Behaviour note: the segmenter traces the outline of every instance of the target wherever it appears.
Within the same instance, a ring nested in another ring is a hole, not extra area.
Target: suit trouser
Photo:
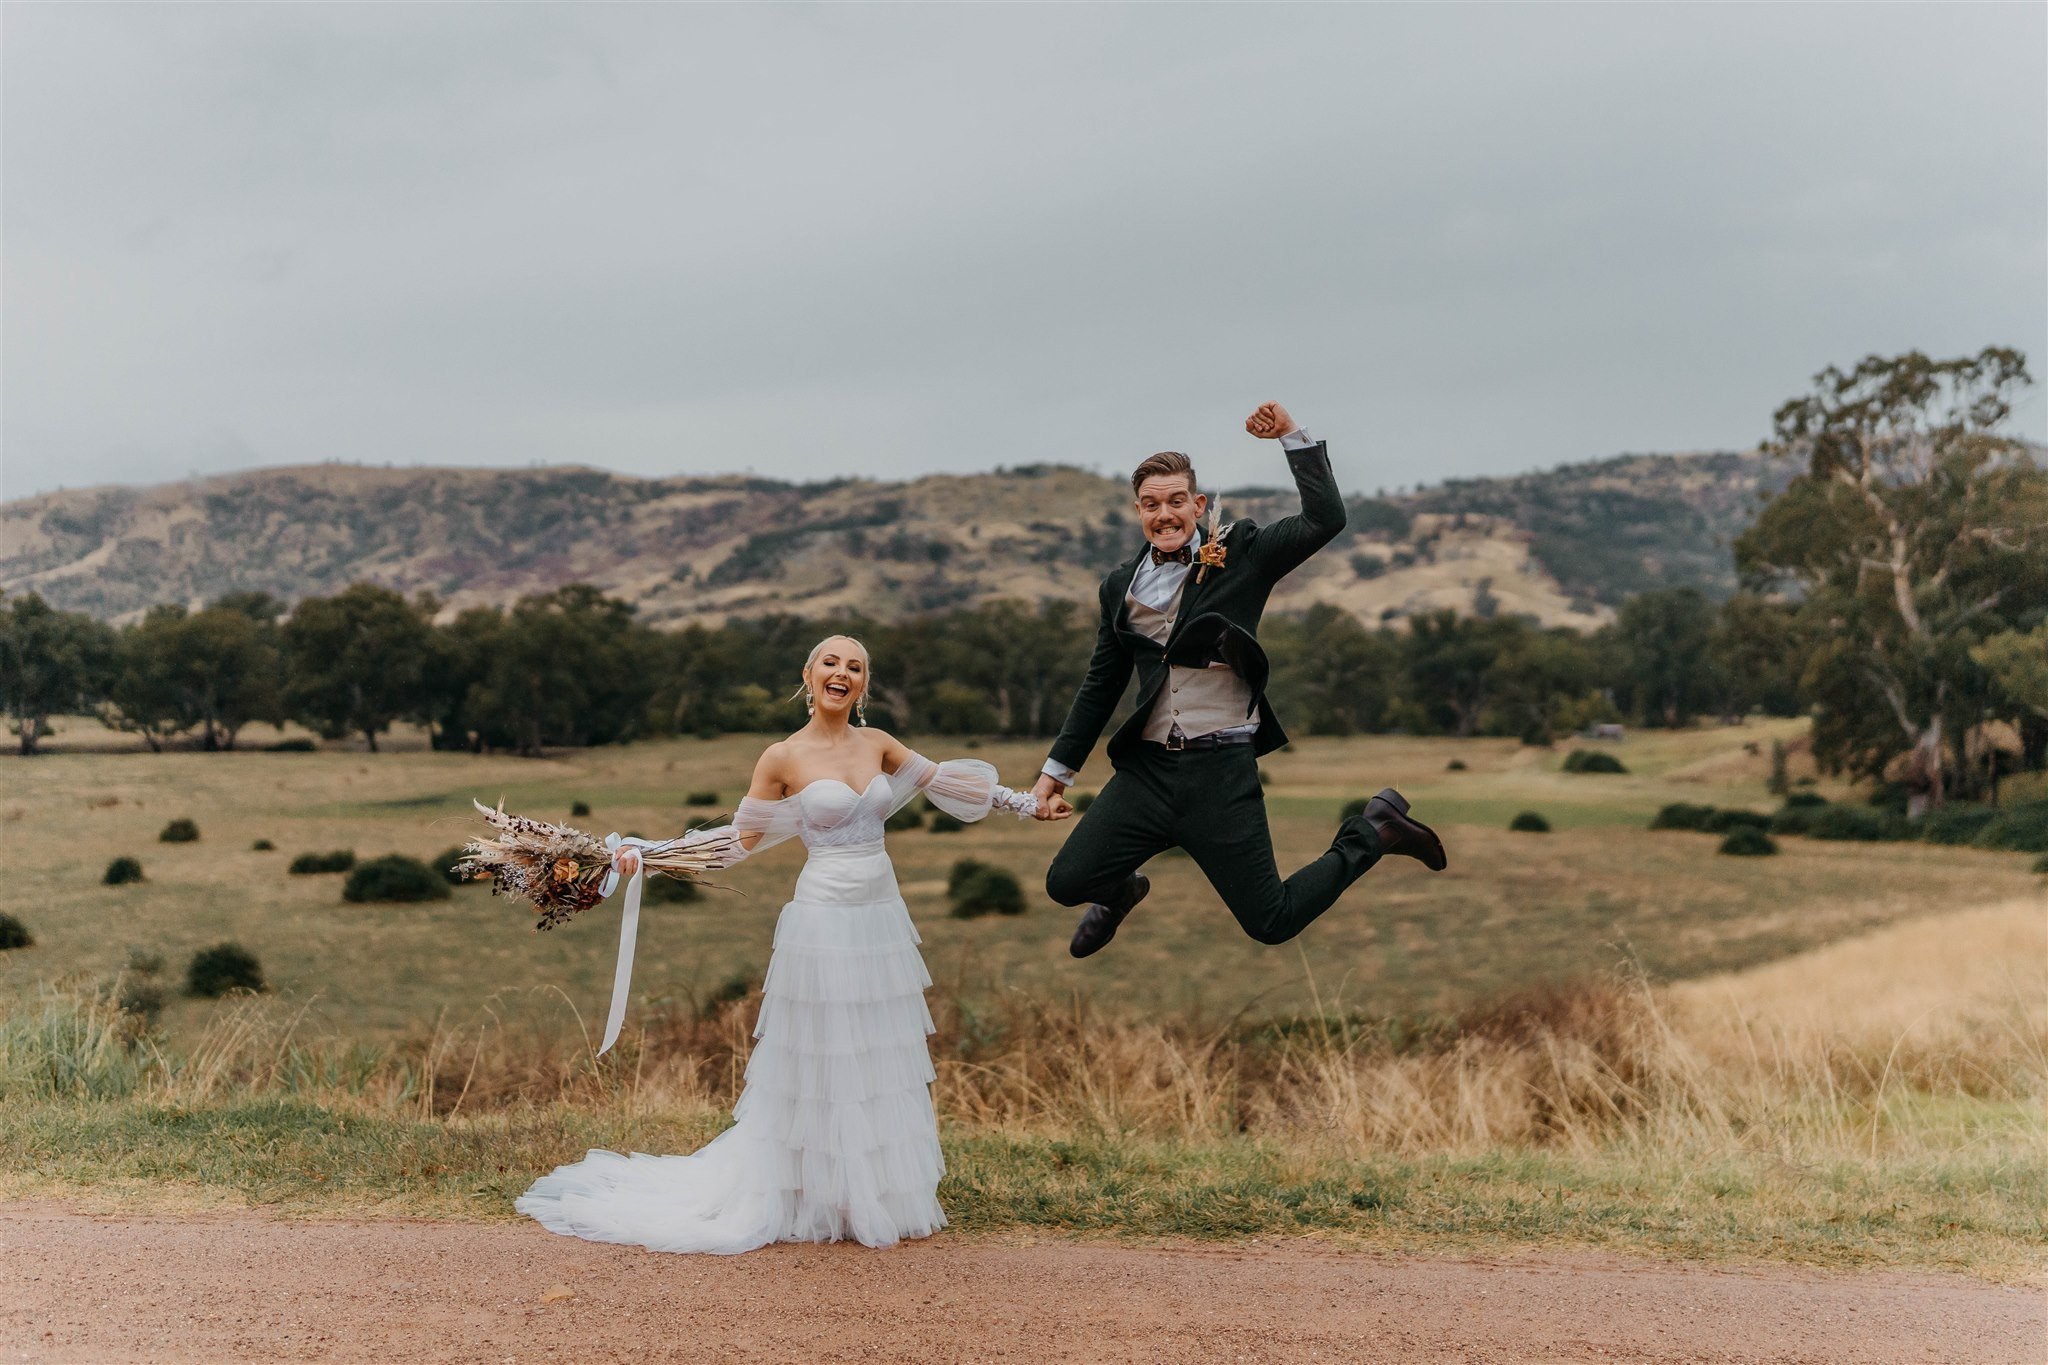
[[[1120,763],[1053,860],[1045,881],[1049,896],[1060,904],[1114,903],[1131,874],[1152,857],[1175,846],[1189,853],[1249,936],[1262,943],[1277,944],[1292,938],[1332,905],[1342,892],[1377,862],[1382,852],[1377,832],[1361,817],[1344,821],[1330,849],[1283,881],[1277,869],[1253,747],[1248,744],[1176,753],[1146,742]]]

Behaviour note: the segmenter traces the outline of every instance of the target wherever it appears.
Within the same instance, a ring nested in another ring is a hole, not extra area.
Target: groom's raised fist
[[[1277,403],[1269,401],[1263,404],[1246,419],[1245,426],[1249,434],[1261,439],[1277,439],[1295,429],[1295,423],[1284,407]]]

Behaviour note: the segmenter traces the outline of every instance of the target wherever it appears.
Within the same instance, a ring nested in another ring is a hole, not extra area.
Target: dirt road
[[[1143,1248],[1097,1243],[983,1241],[950,1235],[880,1253],[855,1246],[779,1247],[736,1258],[666,1256],[557,1238],[532,1226],[412,1222],[282,1222],[250,1214],[99,1218],[47,1203],[0,1204],[0,1360],[9,1361],[632,1361],[1132,1361],[1561,1361],[2048,1362],[2048,1294],[1952,1278],[1686,1267],[1577,1254],[1534,1260],[1422,1260],[1323,1250],[1299,1243]]]

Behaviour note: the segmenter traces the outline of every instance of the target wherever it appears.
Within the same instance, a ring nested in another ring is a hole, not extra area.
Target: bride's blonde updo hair
[[[843,634],[833,634],[821,639],[810,651],[803,668],[800,686],[790,699],[801,696],[806,700],[807,713],[815,711],[815,706],[810,689],[809,674],[828,644],[835,639],[845,641],[858,648],[866,667],[861,692],[855,701],[856,721],[861,725],[865,725],[864,701],[872,688],[873,675],[871,658],[867,646],[857,638]]]

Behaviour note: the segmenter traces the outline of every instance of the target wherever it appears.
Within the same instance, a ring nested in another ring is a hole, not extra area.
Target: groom
[[[1408,804],[1394,789],[1383,790],[1340,826],[1330,849],[1283,881],[1276,866],[1255,759],[1287,742],[1265,696],[1269,665],[1255,634],[1273,586],[1343,530],[1346,516],[1324,445],[1305,437],[1282,406],[1266,402],[1244,424],[1252,436],[1280,441],[1302,499],[1302,511],[1264,528],[1249,520],[1225,524],[1207,540],[1200,521],[1208,505],[1187,455],[1165,451],[1143,461],[1132,475],[1136,509],[1148,543],[1101,584],[1099,630],[1090,666],[1036,786],[1040,819],[1062,818],[1071,809],[1062,794],[1082,767],[1135,670],[1140,688],[1137,710],[1110,740],[1107,752],[1114,771],[1049,867],[1046,891],[1058,904],[1087,906],[1069,947],[1076,958],[1102,948],[1151,886],[1137,868],[1168,847],[1184,847],[1252,939],[1274,945],[1297,935],[1386,853],[1406,854],[1442,871],[1446,856],[1435,832],[1407,816]]]

